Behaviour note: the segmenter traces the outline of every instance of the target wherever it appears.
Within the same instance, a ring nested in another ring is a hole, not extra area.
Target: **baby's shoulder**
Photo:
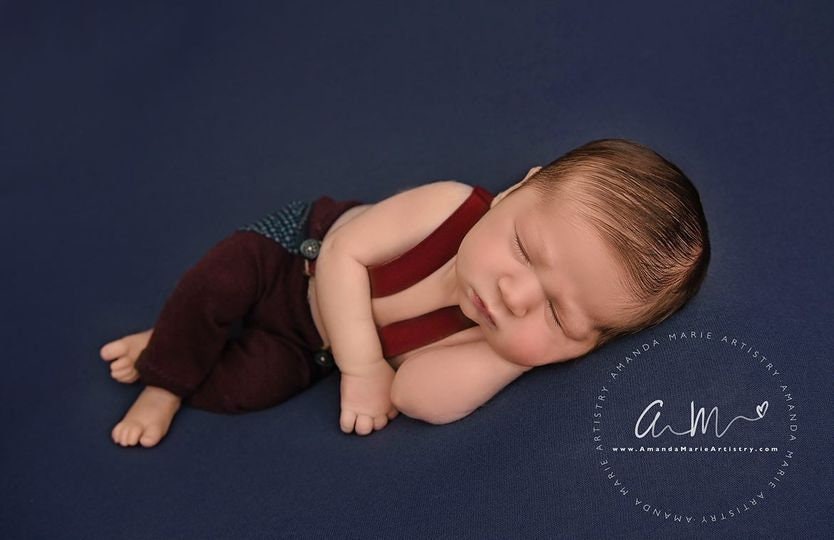
[[[473,186],[467,184],[456,180],[441,180],[428,183],[413,188],[409,188],[401,190],[391,197],[407,198],[413,202],[421,202],[434,205],[446,203],[451,204],[465,200],[473,191]]]
[[[414,236],[421,238],[435,228],[458,209],[473,193],[473,186],[454,180],[439,180],[401,191],[392,196],[377,203],[379,215],[387,214],[393,220],[411,230]]]
[[[378,264],[396,256],[415,245],[429,234],[456,210],[473,192],[473,187],[461,182],[450,180],[444,180],[428,183],[401,191],[366,208],[325,238],[330,247],[337,244],[367,266]]]
[[[403,227],[414,232],[418,236],[437,226],[457,209],[473,193],[473,186],[454,180],[440,180],[401,190],[371,205],[364,216],[369,225]]]

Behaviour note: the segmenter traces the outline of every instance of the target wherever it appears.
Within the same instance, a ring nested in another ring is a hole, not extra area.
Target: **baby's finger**
[[[358,415],[356,422],[356,433],[359,435],[367,435],[373,432],[374,428],[374,420],[372,417],[365,415]]]
[[[348,434],[353,431],[357,416],[354,412],[342,409],[340,417],[340,427],[343,432]]]
[[[375,431],[383,429],[387,425],[388,421],[387,415],[381,415],[374,418],[374,424],[373,428]]]

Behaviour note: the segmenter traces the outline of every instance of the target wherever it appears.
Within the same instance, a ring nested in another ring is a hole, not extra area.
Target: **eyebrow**
[[[588,333],[592,333],[600,327],[595,319],[587,315],[584,318],[589,321],[589,325],[585,327],[587,331],[586,333],[574,331],[580,326],[574,324],[568,325],[565,324],[566,320],[564,316],[563,309],[557,309],[556,314],[560,325],[568,336],[575,340],[579,340],[579,336],[583,336]],[[518,237],[521,248],[528,257],[532,263],[533,259],[529,250],[523,240],[516,223],[514,225],[515,232]],[[544,260],[536,255],[541,266],[548,270],[552,270],[553,266],[550,261]],[[559,304],[559,308],[564,308],[565,306],[548,295],[548,299],[555,304]],[[576,317],[571,318],[576,320]]]

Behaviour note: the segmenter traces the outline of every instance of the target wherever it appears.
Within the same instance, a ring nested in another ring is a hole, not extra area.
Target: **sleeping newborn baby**
[[[697,190],[679,168],[645,146],[619,139],[591,141],[544,167],[532,168],[523,180],[494,196],[483,188],[453,181],[434,182],[406,190],[374,204],[320,198],[312,204],[295,202],[222,240],[180,279],[152,329],[108,343],[99,352],[116,380],[127,384],[140,380],[147,386],[110,435],[121,446],[154,446],[165,436],[182,402],[215,412],[238,413],[275,406],[337,369],[340,373],[341,431],[366,435],[383,428],[400,413],[435,424],[452,422],[470,414],[518,376],[537,366],[578,358],[614,339],[655,325],[682,307],[701,287],[711,255],[707,225]],[[234,323],[241,325],[240,336],[230,335]]]

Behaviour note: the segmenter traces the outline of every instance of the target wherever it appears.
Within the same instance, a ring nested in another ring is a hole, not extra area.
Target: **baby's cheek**
[[[525,332],[507,340],[506,348],[504,357],[511,361],[520,365],[526,365],[531,366],[538,365],[547,360],[548,352],[552,350],[551,344],[547,336],[543,336],[539,333],[535,332]]]

